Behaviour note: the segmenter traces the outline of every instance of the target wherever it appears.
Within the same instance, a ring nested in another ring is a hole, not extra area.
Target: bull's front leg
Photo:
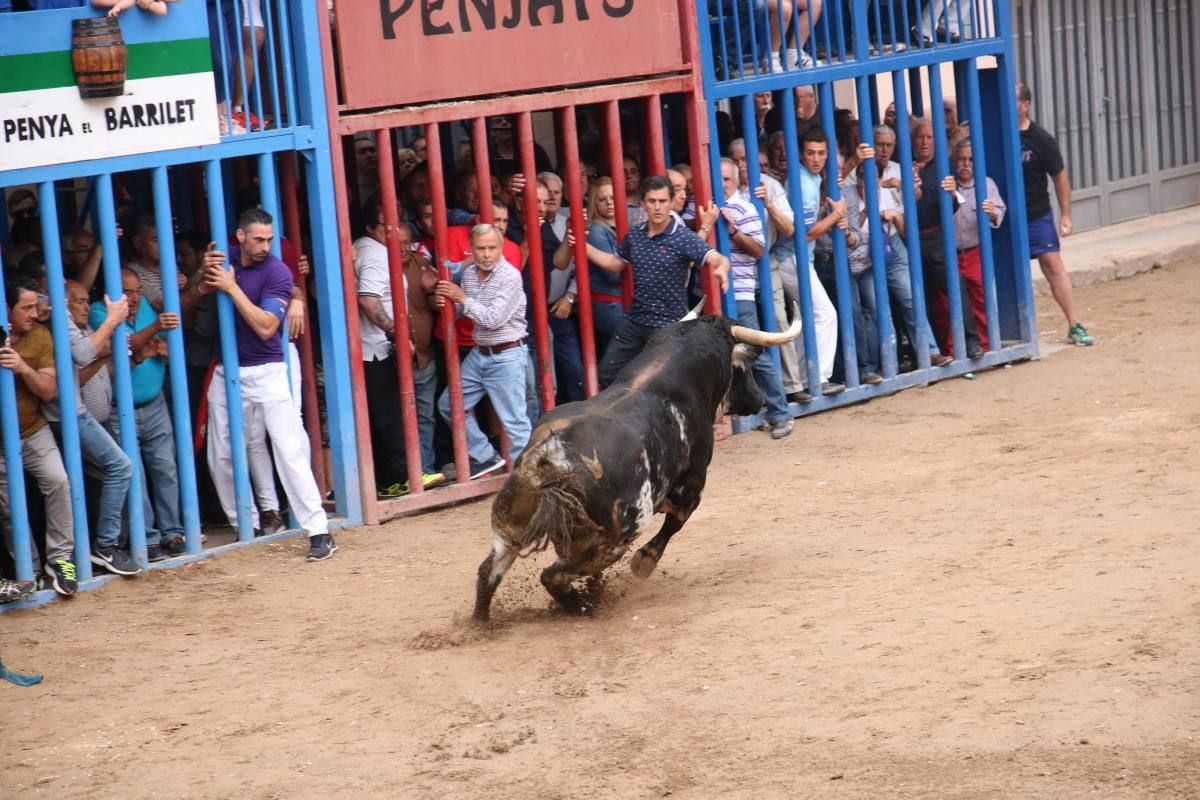
[[[516,551],[508,547],[501,537],[495,536],[492,550],[479,567],[477,579],[477,595],[473,618],[477,623],[484,623],[489,620],[490,604],[497,588],[507,571],[511,566],[516,557]]]
[[[547,591],[568,613],[576,615],[588,615],[591,611],[591,607],[573,585],[573,581],[580,575],[571,570],[571,566],[564,558],[559,558],[542,572],[540,578],[543,585]]]

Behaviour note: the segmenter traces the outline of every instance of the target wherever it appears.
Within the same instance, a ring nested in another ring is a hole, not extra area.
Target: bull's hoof
[[[632,558],[630,564],[631,572],[637,577],[641,579],[646,579],[653,573],[657,566],[657,560],[651,557],[644,549],[639,549]]]

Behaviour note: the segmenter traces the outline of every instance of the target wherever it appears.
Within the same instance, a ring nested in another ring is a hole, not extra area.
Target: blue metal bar
[[[220,57],[222,82],[225,98],[225,120],[228,131],[232,133],[232,114],[233,96],[226,51],[229,39],[225,31],[225,23],[223,11],[224,2],[236,3],[237,0],[214,0],[214,15],[217,23],[218,49]]]
[[[230,0],[234,5],[234,10],[237,20],[237,45],[234,56],[237,66],[242,94],[242,106],[244,111],[248,111],[250,106],[249,85],[247,78],[245,59],[245,45],[246,29],[239,5],[239,0]],[[252,130],[248,116],[244,116],[247,132]],[[240,7],[248,8],[249,0],[240,0]]]
[[[317,295],[331,301],[317,304],[319,316],[335,492],[338,513],[346,517],[349,524],[362,524],[363,512],[356,453],[356,437],[345,305],[335,300],[344,296],[337,229],[333,222],[337,217],[334,202],[333,170],[330,152],[331,145],[326,106],[326,89],[321,58],[306,58],[297,72],[298,89],[304,100],[303,117],[312,124],[313,144],[309,158],[303,159],[310,210],[315,283]],[[300,3],[295,39],[285,40],[284,53],[290,44],[302,49],[306,43],[319,41],[320,27],[328,22],[318,18],[316,3]]]
[[[43,240],[48,246],[43,250],[51,309],[50,325],[53,343],[62,440],[62,454],[69,480],[72,509],[74,554],[78,580],[91,580],[90,545],[78,416],[81,411],[76,404],[76,378],[67,324],[68,307],[65,292],[65,282],[60,248],[54,245],[59,236],[57,197],[52,181],[39,184],[39,214]]]
[[[236,524],[239,541],[253,540],[252,510],[240,381],[240,369],[237,349],[234,314],[237,313],[228,294],[224,292],[217,292],[217,303],[220,351],[225,383],[237,519]],[[219,248],[225,248],[228,241],[221,162],[211,160],[204,165],[208,198],[211,233]],[[232,264],[227,264],[227,268],[232,269]]]
[[[744,137],[747,166],[747,194],[760,218],[764,239],[763,253],[757,260],[757,275],[760,318],[764,331],[777,331],[767,232],[769,221],[764,206],[755,194],[755,188],[762,184],[757,136]],[[741,112],[744,130],[756,131],[756,119],[753,94],[742,97]],[[782,375],[779,347],[773,345],[769,350],[777,374]],[[715,177],[720,178],[722,173],[718,172]],[[721,185],[720,181],[714,180],[715,184]]]
[[[806,220],[800,174],[800,169],[807,169],[801,164],[797,133],[794,92],[788,91],[783,94],[783,112],[784,137],[788,169],[788,193],[794,216],[795,228],[793,239],[796,255],[796,267],[802,323],[802,334],[804,342],[806,381],[807,387],[819,387],[821,382],[819,364],[813,317],[813,298],[808,254],[810,245],[807,239],[808,227]],[[814,390],[814,396],[820,393]]]
[[[306,119],[301,116],[297,100],[296,71],[293,62],[293,46],[296,42],[292,36],[290,28],[290,10],[284,0],[279,0],[279,30],[281,63],[284,80],[286,109],[288,126],[293,128],[305,123]],[[321,71],[319,58],[315,57],[304,61],[317,63],[318,72]],[[319,37],[314,29],[311,34],[311,42],[319,42]],[[315,121],[308,119],[307,124],[318,127]],[[269,3],[273,0],[265,0]]]
[[[9,504],[11,545],[17,581],[29,581],[33,579],[32,555],[19,420],[16,402],[16,377],[11,369],[0,368],[0,431],[3,435],[3,444]],[[0,280],[0,326],[6,333],[11,330],[8,315],[9,308],[3,280]],[[0,212],[0,216],[7,223],[6,209]],[[3,273],[2,253],[0,253],[0,277]]]
[[[943,190],[940,185],[922,187],[922,192],[933,191],[937,192],[942,243],[946,261],[946,289],[950,319],[951,336],[956,360],[966,357],[963,313],[971,313],[969,308],[963,309],[958,268],[954,224],[954,210],[951,195]],[[934,139],[934,159],[938,182],[952,174],[949,165],[948,147],[945,125],[945,114],[940,69],[932,66],[928,71],[932,123]]]
[[[714,60],[711,52],[712,48],[711,36],[700,35],[698,36],[702,57],[702,71],[704,75],[704,80],[710,85],[717,80],[729,80],[732,76],[732,70],[730,66],[730,56],[725,27],[725,21],[723,9],[717,4],[717,27],[719,39],[721,43],[721,60],[725,76],[718,78],[715,74]],[[700,19],[706,18],[698,15]]]
[[[262,5],[265,27],[265,43],[268,55],[266,59],[268,66],[268,72],[270,83],[270,95],[272,103],[273,122],[277,128],[281,123],[280,106],[280,89],[278,72],[275,55],[277,51],[274,20],[274,16],[271,5],[271,0],[263,0]]]
[[[845,234],[835,225],[829,232],[832,238],[834,267],[838,298],[839,337],[842,344],[845,377],[847,388],[859,387],[857,356]],[[837,201],[841,198],[836,142],[830,142],[825,179],[826,192],[830,200]],[[825,131],[835,131],[834,116],[834,101],[831,83],[824,82],[819,85],[819,107]]]
[[[709,146],[709,151],[713,188],[713,202],[720,208],[724,206],[724,196],[720,184],[720,161],[721,155],[718,147]],[[722,308],[725,315],[736,319],[736,308],[732,276],[729,276],[727,289],[722,296]],[[715,224],[715,231],[718,250],[728,257],[731,246],[725,226],[721,224]],[[708,103],[708,109],[710,130],[715,132],[717,128],[716,123],[716,103]]]
[[[1037,346],[1037,321],[1032,286],[1032,279],[1028,265],[1029,246],[1023,177],[1021,167],[1021,150],[1015,94],[1015,72],[1013,64],[1011,19],[1006,3],[995,15],[998,37],[1004,44],[1004,51],[997,59],[998,82],[1000,87],[1000,115],[1004,132],[1002,154],[1006,178],[1006,202],[1008,207],[1009,231],[1016,269],[1016,291],[1021,340]]]
[[[243,0],[249,22],[249,41],[254,53],[254,61],[252,65],[252,83],[255,102],[255,107],[259,121],[259,130],[265,129],[264,116],[264,111],[261,86],[262,82],[259,66],[259,52],[257,40],[254,11],[251,0]],[[260,27],[264,27],[264,40],[265,38],[265,25],[260,17],[257,21]],[[247,94],[244,99],[246,107],[250,105],[250,98]],[[248,131],[253,129],[251,125],[247,125]],[[243,32],[247,29],[247,25],[243,25]],[[243,73],[246,67],[243,63]]]
[[[144,515],[142,462],[137,435],[132,392],[130,360],[128,350],[128,325],[118,325],[112,335],[112,369],[121,444],[133,467],[127,504],[131,555],[135,561],[143,567],[147,565],[145,530],[147,522]],[[109,298],[120,298],[123,293],[111,174],[104,173],[99,176],[96,184],[102,254],[103,276],[105,291]],[[137,308],[130,308],[130,320],[136,316]]]
[[[930,355],[928,335],[927,314],[917,215],[910,128],[907,123],[908,111],[904,72],[897,70],[892,73],[893,90],[897,123],[897,142],[896,159],[901,168],[902,187],[905,227],[905,242],[908,255],[912,301],[915,324],[915,340],[912,344],[916,353],[918,369],[924,370],[930,367]]]
[[[197,495],[191,419],[186,368],[184,357],[185,344],[182,326],[165,332],[170,355],[167,362],[172,418],[185,537],[188,554],[201,553],[201,534]],[[159,166],[152,169],[152,185],[156,229],[161,232],[159,238],[160,272],[164,312],[180,314],[180,299],[176,268],[175,238],[173,232],[171,200],[167,168]]]
[[[978,69],[974,60],[967,62],[966,81],[969,127],[972,150],[976,206],[980,248],[981,267],[987,322],[987,334],[991,349],[999,349],[1001,344],[991,229],[990,221],[983,209],[983,202],[987,197],[986,150],[981,122],[982,118]]]

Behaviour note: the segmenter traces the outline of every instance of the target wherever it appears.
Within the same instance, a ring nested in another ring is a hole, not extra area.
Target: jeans
[[[904,239],[897,233],[890,239],[894,257],[886,264],[888,286],[891,294],[901,306],[903,313],[903,320],[911,343],[915,351],[919,341],[918,328],[925,333],[929,354],[939,354],[937,341],[934,336],[927,316],[916,317],[911,286],[910,264]]]
[[[548,326],[552,333],[553,354],[556,369],[558,404],[584,400],[586,396],[584,386],[584,374],[577,318],[570,316],[562,320],[550,314]]]
[[[879,373],[879,350],[878,319],[872,269],[867,269],[856,274],[851,272],[850,283],[855,332],[856,352],[860,375],[865,372]]]
[[[632,322],[626,315],[620,322],[599,366],[599,378],[601,387],[607,387],[615,380],[619,372],[643,350],[647,341],[659,329]]]
[[[766,415],[767,423],[775,424],[792,417],[780,377],[768,350],[762,347],[760,354],[753,364],[752,370],[754,378],[763,396],[767,411]],[[757,305],[753,300],[737,300],[736,307],[739,325],[757,330],[763,330],[759,320]]]
[[[90,413],[85,412],[78,417],[78,423],[81,449],[84,462],[102,482],[99,500],[95,532],[96,543],[99,548],[117,548],[121,530],[124,505],[132,477],[132,462],[104,427],[100,425]]]
[[[156,544],[160,540],[168,541],[184,535],[180,510],[180,497],[173,428],[165,398],[161,392],[155,399],[135,410],[139,447],[145,472],[143,479],[143,495],[152,507],[155,532],[150,529],[151,516],[146,516],[147,544]]]
[[[472,350],[461,364],[461,382],[469,455],[476,463],[485,463],[494,459],[497,454],[478,424],[471,411],[486,394],[509,437],[509,459],[514,464],[528,443],[532,427],[529,421],[525,395],[527,354],[525,346],[517,346],[487,356],[477,347]],[[440,397],[438,405],[441,415],[449,422],[451,418],[450,393],[448,388]]]
[[[593,315],[593,325],[595,336],[595,349],[598,359],[603,359],[608,346],[618,327],[624,314],[622,303],[607,301],[594,301],[592,305]]]
[[[432,360],[423,368],[417,368],[414,362],[413,378],[415,392],[422,467],[422,473],[429,474],[437,472],[434,441],[437,376],[436,362]]]

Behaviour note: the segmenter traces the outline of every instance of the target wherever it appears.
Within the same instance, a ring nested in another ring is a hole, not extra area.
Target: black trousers
[[[363,365],[366,388],[376,486],[384,488],[407,480],[407,467],[402,417],[400,407],[400,393],[396,359],[394,354],[383,360],[364,361]]]
[[[643,350],[647,341],[659,329],[632,322],[627,316],[623,317],[607,347],[603,358],[598,368],[601,387],[607,387],[615,380],[619,372]]]

